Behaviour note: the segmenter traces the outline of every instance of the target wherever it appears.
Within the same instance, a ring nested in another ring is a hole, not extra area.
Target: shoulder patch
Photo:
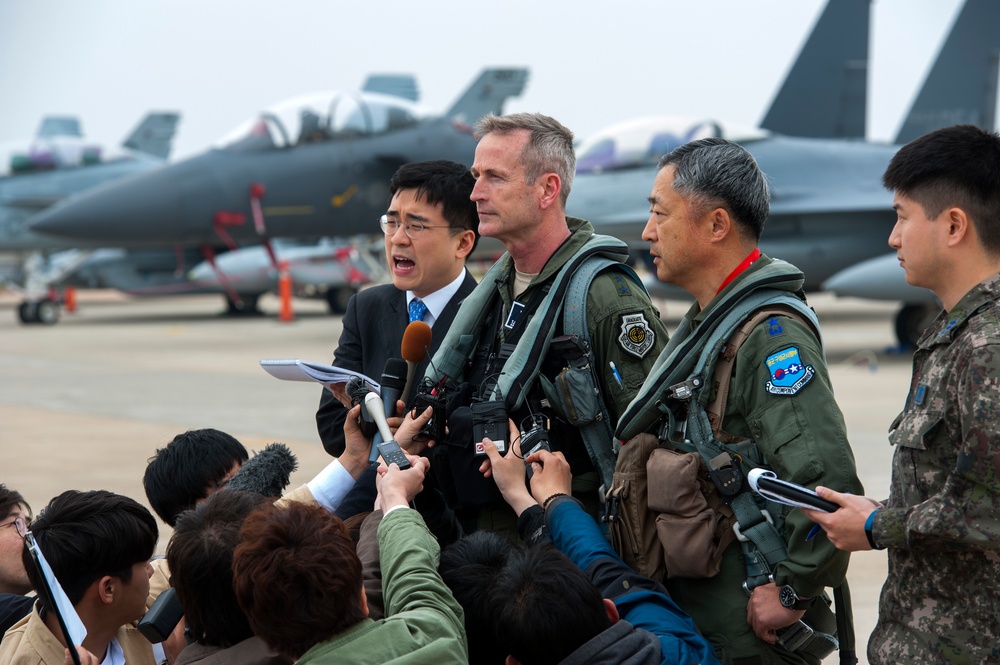
[[[631,294],[627,281],[622,274],[617,272],[611,274],[614,281],[617,292],[619,296],[627,296]]]
[[[779,318],[775,316],[768,319],[768,333],[770,337],[781,335],[785,332],[784,331]]]
[[[765,384],[765,390],[771,394],[792,396],[797,393],[815,377],[815,371],[812,365],[802,365],[798,347],[790,346],[768,356],[765,362],[771,377]]]
[[[656,334],[649,324],[642,312],[631,314],[624,314],[622,318],[620,332],[618,339],[619,344],[624,351],[640,359],[645,357],[655,344]]]

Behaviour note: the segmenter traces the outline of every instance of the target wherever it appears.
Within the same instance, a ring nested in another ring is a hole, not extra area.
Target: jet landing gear
[[[263,312],[258,308],[259,294],[238,294],[239,301],[228,295],[225,296],[226,306],[225,315],[230,317],[253,316],[263,316]]]
[[[21,302],[18,308],[18,317],[22,324],[38,324],[53,325],[58,322],[62,305],[56,300],[51,298],[42,298],[44,299],[26,300]]]

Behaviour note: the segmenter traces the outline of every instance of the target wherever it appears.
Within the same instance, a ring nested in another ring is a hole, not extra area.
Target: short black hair
[[[469,654],[469,665],[503,665],[507,655],[506,647],[498,642],[492,625],[486,616],[486,599],[490,589],[506,563],[510,552],[521,547],[510,539],[491,531],[476,531],[445,547],[440,554],[439,571],[443,580],[463,609]]]
[[[453,229],[472,230],[475,234],[474,250],[479,238],[479,219],[475,203],[470,199],[475,182],[468,167],[459,163],[447,160],[432,160],[405,164],[398,169],[390,180],[390,194],[394,195],[398,190],[416,190],[417,195],[430,205],[441,204],[443,215]]]
[[[17,508],[22,508],[24,513],[31,517],[31,508],[22,495],[18,491],[7,488],[4,484],[0,483],[0,519],[4,518]]]
[[[503,569],[490,588],[487,600],[487,614],[496,632],[497,641],[524,665],[541,665],[561,662],[581,646],[611,626],[601,594],[586,575],[569,559],[550,543],[544,543],[519,551],[511,552]]]
[[[271,499],[258,494],[227,490],[215,493],[193,510],[184,512],[178,519],[166,553],[172,585],[183,608],[188,629],[194,640],[207,645],[227,648],[253,636],[249,621],[238,604],[233,586],[232,558],[235,548],[239,541],[239,531],[248,514]]]
[[[249,456],[245,447],[236,439],[227,433],[211,428],[188,431],[178,435],[164,448],[158,449],[148,462],[143,479],[146,495],[153,510],[167,525],[174,526],[180,513],[195,507],[196,503],[208,495],[208,488],[222,480],[232,469],[233,465],[245,463]]]
[[[131,498],[104,490],[86,491],[69,490],[52,499],[32,522],[31,531],[37,543],[72,604],[77,605],[92,582],[106,575],[117,577],[127,584],[131,582],[133,565],[151,558],[158,536],[156,520],[146,508]],[[40,587],[35,568],[26,547],[22,559],[32,585],[37,591]]]
[[[1000,134],[983,130],[973,125],[957,125],[932,131],[903,146],[892,159],[882,178],[885,187],[919,203],[928,219],[934,219],[945,209],[952,206],[960,208],[969,216],[986,251],[992,255],[1000,255]]]

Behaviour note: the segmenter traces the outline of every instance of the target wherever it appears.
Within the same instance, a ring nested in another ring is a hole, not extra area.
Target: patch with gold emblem
[[[621,329],[618,341],[624,351],[639,358],[644,358],[655,344],[656,334],[651,328],[643,313],[639,312],[634,314],[626,314],[622,316]]]

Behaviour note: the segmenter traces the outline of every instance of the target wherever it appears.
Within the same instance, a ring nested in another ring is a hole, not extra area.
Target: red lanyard
[[[717,294],[725,288],[739,275],[747,269],[759,258],[761,253],[759,248],[755,248],[726,278],[718,289]]]

